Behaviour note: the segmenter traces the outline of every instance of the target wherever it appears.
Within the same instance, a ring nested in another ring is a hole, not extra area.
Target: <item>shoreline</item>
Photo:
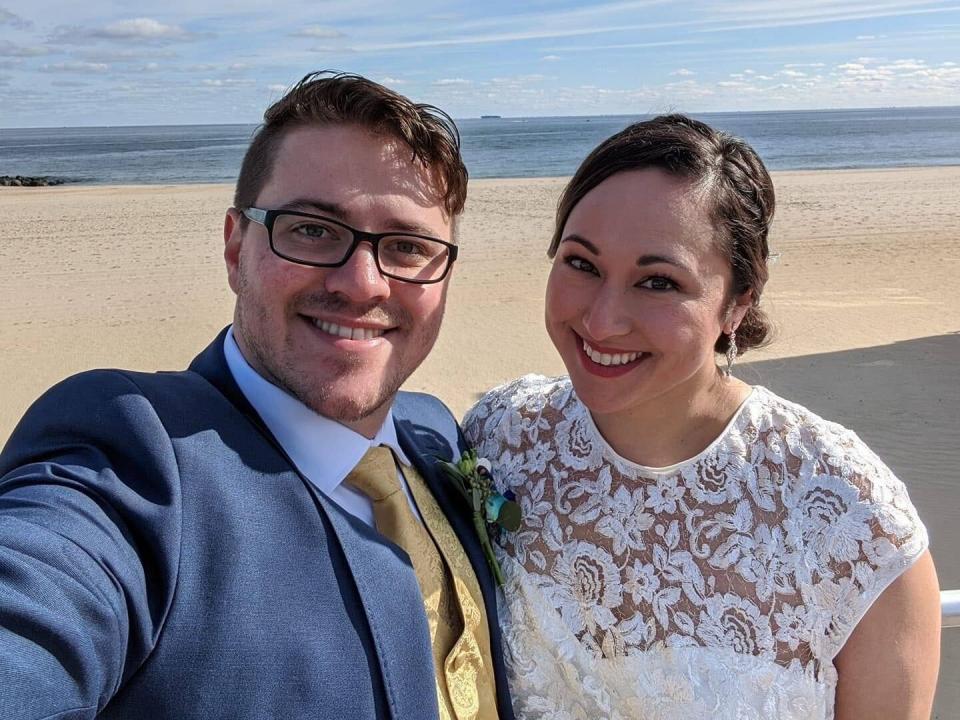
[[[75,180],[63,177],[50,175],[36,175],[24,176],[0,176],[1,177],[21,177],[29,179],[50,180],[50,184],[33,186],[15,186],[0,184],[0,193],[12,190],[39,189],[55,188],[60,189],[92,189],[183,188],[199,188],[234,187],[234,181],[214,182],[166,182],[150,183],[146,182],[126,183],[101,182],[84,179]],[[789,176],[813,174],[890,173],[935,170],[953,170],[960,169],[959,164],[910,165],[822,168],[768,169],[775,181],[778,176]],[[520,184],[535,181],[566,181],[571,176],[546,175],[534,176],[482,177],[470,177],[470,183],[505,183]]]

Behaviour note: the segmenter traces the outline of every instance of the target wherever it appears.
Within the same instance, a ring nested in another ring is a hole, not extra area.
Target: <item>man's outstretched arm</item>
[[[153,648],[175,584],[180,527],[178,474],[170,441],[152,408],[130,380],[118,372],[95,372],[74,377],[53,388],[28,411],[0,456],[0,717],[11,720],[94,717],[145,659]]]

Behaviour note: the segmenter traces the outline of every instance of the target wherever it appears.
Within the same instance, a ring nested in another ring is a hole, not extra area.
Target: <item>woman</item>
[[[518,718],[644,718],[908,719],[929,717],[939,661],[939,596],[927,536],[902,484],[854,433],[760,387],[750,387],[729,373],[738,354],[765,341],[769,326],[757,305],[767,278],[767,236],[774,209],[773,183],[759,158],[747,144],[683,116],[671,115],[632,125],[594,149],[569,183],[559,204],[546,299],[546,327],[569,372],[569,378],[529,376],[489,392],[463,422],[469,440],[492,462],[498,483],[515,493],[525,516],[520,530],[504,536],[499,554],[507,577],[503,621]]]

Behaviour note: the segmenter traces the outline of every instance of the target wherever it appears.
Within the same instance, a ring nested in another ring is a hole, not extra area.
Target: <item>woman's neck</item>
[[[708,447],[723,431],[751,391],[750,386],[738,380],[726,377],[712,368],[701,377],[695,377],[639,406],[621,412],[604,415],[592,414],[593,419],[604,438],[619,455],[636,463],[651,467],[666,467],[695,456]]]

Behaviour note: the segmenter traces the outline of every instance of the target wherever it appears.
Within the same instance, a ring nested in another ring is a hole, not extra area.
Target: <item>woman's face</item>
[[[705,201],[695,187],[656,168],[617,173],[593,189],[572,209],[564,228],[548,281],[545,308],[546,327],[565,364],[577,394],[596,417],[652,410],[656,401],[685,402],[717,380],[714,345],[719,335],[739,323],[748,306],[729,299],[731,272],[728,259],[718,250]],[[749,302],[745,296],[735,301]]]

